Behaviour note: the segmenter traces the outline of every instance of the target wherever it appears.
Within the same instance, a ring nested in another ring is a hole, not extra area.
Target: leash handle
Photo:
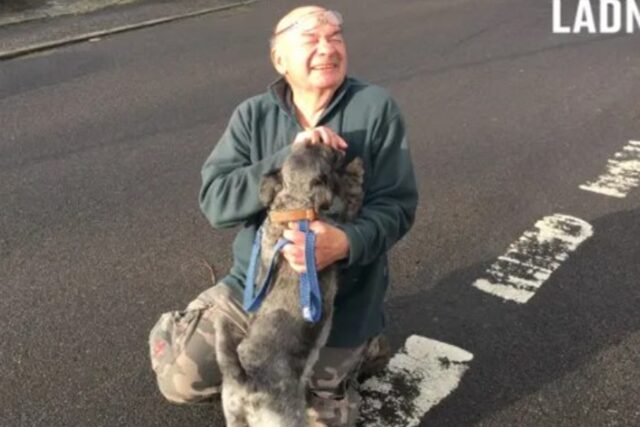
[[[322,301],[320,289],[318,282],[318,276],[316,267],[315,250],[316,235],[309,229],[309,220],[302,220],[298,222],[300,231],[305,232],[305,254],[306,272],[301,275],[300,280],[300,300],[303,317],[308,322],[315,323],[320,320],[322,312]]]

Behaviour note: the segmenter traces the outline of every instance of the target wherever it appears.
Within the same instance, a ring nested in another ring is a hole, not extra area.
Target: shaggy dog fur
[[[249,315],[249,327],[246,337],[222,315],[216,321],[216,349],[218,363],[223,376],[223,389],[222,394],[224,414],[229,427],[305,427],[311,424],[307,411],[306,384],[321,347],[326,343],[333,313],[333,302],[337,288],[338,272],[335,264],[322,270],[318,277],[322,295],[322,317],[318,323],[308,323],[302,317],[299,299],[299,275],[280,256],[270,291],[257,312]],[[328,208],[337,215],[337,220],[343,222],[355,218],[361,206],[363,197],[362,186],[364,172],[361,160],[357,158],[346,166],[344,154],[323,144],[297,144],[279,172],[263,177],[260,197],[263,204],[273,210],[315,209],[321,220],[331,222],[325,215]],[[261,250],[261,264],[257,282],[261,283],[273,253],[273,246],[287,227],[287,223],[274,223],[268,217],[265,221]]]

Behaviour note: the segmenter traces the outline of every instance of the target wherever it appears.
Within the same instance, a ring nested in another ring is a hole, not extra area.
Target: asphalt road
[[[640,35],[552,35],[551,3],[519,0],[325,1],[345,15],[351,74],[391,89],[405,113],[422,197],[413,231],[392,252],[392,287],[388,299],[391,339],[396,349],[413,333],[459,346],[475,355],[458,389],[425,416],[422,426],[640,426],[640,242],[640,188],[621,200],[580,190],[578,186],[602,173],[608,159],[632,139],[640,140]],[[0,425],[188,426],[222,425],[219,407],[181,407],[167,404],[156,390],[148,359],[147,334],[161,312],[181,308],[209,284],[197,260],[207,259],[223,274],[229,267],[233,230],[213,231],[198,211],[199,168],[221,134],[233,108],[245,98],[262,91],[275,77],[268,60],[267,39],[271,26],[295,1],[269,0],[241,9],[110,37],[0,64]],[[571,214],[592,224],[594,233],[525,305],[509,303],[469,286],[505,249],[540,218],[555,213]]]

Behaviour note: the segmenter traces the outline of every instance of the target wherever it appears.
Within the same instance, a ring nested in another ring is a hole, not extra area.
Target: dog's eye
[[[325,175],[321,175],[320,177],[316,178],[314,178],[311,182],[312,186],[326,185],[328,181],[328,177]]]

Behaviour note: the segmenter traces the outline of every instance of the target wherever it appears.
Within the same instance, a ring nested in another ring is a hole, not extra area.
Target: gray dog
[[[299,275],[280,256],[270,290],[259,309],[249,316],[248,332],[245,337],[224,315],[216,318],[216,356],[223,378],[222,402],[228,427],[306,427],[312,423],[307,411],[306,385],[321,348],[326,342],[331,325],[334,298],[337,290],[338,270],[335,264],[317,273],[322,296],[322,317],[317,323],[306,322],[302,316],[299,297]],[[270,216],[265,220],[261,245],[261,262],[257,283],[261,283],[271,260],[274,245],[288,225],[286,221],[281,222],[273,214],[277,212],[296,210],[311,211],[319,219],[329,222],[336,220],[342,222],[355,218],[362,204],[363,165],[359,158],[345,165],[345,154],[322,144],[296,144],[280,170],[264,177],[261,183],[260,199],[269,209]]]

